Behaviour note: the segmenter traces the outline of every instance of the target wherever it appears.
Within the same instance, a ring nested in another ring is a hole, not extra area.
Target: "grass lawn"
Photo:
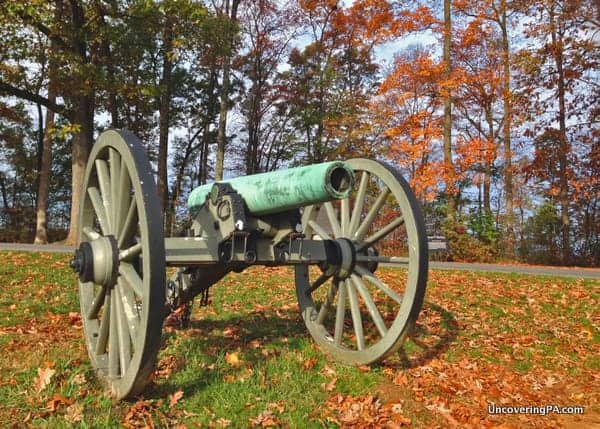
[[[600,427],[600,281],[588,280],[431,270],[426,301],[416,328],[400,352],[379,366],[355,368],[337,364],[319,351],[304,328],[296,305],[291,269],[255,267],[242,274],[231,274],[211,289],[212,305],[194,308],[191,328],[183,330],[166,329],[153,384],[141,399],[117,403],[104,393],[91,368],[83,342],[75,278],[68,266],[70,255],[0,252],[0,427],[8,427],[214,427],[516,427]],[[583,405],[585,414],[511,415],[488,414],[489,402],[502,406]],[[397,282],[394,269],[383,271],[385,282]]]

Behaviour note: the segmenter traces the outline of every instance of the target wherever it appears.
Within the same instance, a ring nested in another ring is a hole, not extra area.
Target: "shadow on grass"
[[[239,367],[239,373],[249,366],[254,367],[278,356],[281,352],[276,348],[291,350],[299,350],[305,340],[311,340],[299,312],[289,310],[264,313],[255,313],[219,319],[192,320],[190,328],[179,332],[193,343],[192,349],[209,357],[208,365],[215,364],[224,353],[240,348],[243,353],[243,359],[249,365]],[[409,338],[419,349],[407,353],[406,343],[396,355],[400,362],[386,362],[386,366],[402,369],[419,367],[446,352],[457,336],[459,328],[453,313],[434,303],[425,303],[421,316],[425,313],[440,323],[430,326],[418,321]],[[187,396],[201,391],[212,384],[222,382],[223,376],[221,371],[198,368],[197,374],[183,382],[178,382],[171,379],[165,380],[146,393],[148,398],[164,397],[178,390],[183,390]],[[172,331],[163,333],[163,338],[167,342],[178,334]],[[227,330],[233,330],[234,334],[228,337],[222,334]],[[255,341],[260,341],[260,347],[252,346]],[[271,349],[265,357],[264,349]],[[233,368],[228,368],[230,375]],[[435,342],[430,342],[433,337]]]
[[[310,338],[300,314],[291,310],[263,313],[255,313],[217,319],[192,320],[188,329],[163,331],[163,342],[168,343],[173,337],[182,336],[193,343],[191,352],[196,351],[208,359],[207,366],[217,363],[224,353],[232,352],[239,348],[243,354],[243,360],[248,364],[235,368],[227,368],[227,374],[235,376],[249,367],[253,368],[276,357],[281,353],[281,349],[292,350],[298,350],[303,347],[302,342]],[[148,398],[162,398],[179,390],[183,390],[187,396],[193,395],[214,383],[223,383],[223,372],[218,370],[210,370],[198,368],[197,374],[183,382],[177,382],[171,377],[152,387],[144,396]],[[230,330],[231,334],[227,336],[222,335],[226,330]],[[183,350],[179,348],[176,353],[180,355]],[[268,355],[263,354],[265,349],[269,349]],[[257,341],[260,346],[252,346]],[[178,372],[184,368],[177,368]]]
[[[415,352],[410,357],[403,346],[398,353],[402,368],[414,368],[425,365],[433,359],[438,357],[447,351],[450,346],[456,339],[459,329],[458,324],[453,313],[436,304],[426,302],[421,312],[421,320],[423,317],[423,312],[429,312],[438,313],[440,318],[439,322],[439,326],[433,326],[436,332],[429,328],[423,323],[419,323],[419,318],[414,329],[409,335],[409,339],[421,349]],[[428,339],[434,336],[437,337],[433,344],[429,344]]]

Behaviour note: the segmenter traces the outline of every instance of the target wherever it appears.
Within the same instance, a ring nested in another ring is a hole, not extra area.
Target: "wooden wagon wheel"
[[[134,135],[126,131],[111,130],[103,133],[92,148],[85,174],[83,199],[80,214],[79,237],[80,245],[71,266],[79,273],[79,293],[85,339],[92,364],[112,395],[118,399],[139,394],[149,381],[160,345],[165,295],[165,255],[162,218],[158,202],[156,185],[142,144]]]
[[[418,203],[408,184],[396,170],[380,162],[364,159],[354,159],[347,161],[354,170],[358,185],[349,198],[334,203],[330,202],[306,207],[303,213],[303,230],[307,238],[333,239],[340,255],[336,264],[324,264],[318,274],[304,265],[296,266],[296,290],[301,312],[307,328],[320,347],[339,361],[350,364],[368,364],[381,360],[399,348],[417,318],[423,302],[427,279],[428,261],[427,244],[424,224]],[[392,273],[390,284],[381,277],[378,264],[391,261],[402,268],[396,273]]]

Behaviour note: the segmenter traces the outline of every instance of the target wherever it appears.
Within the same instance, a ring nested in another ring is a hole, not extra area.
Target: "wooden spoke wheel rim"
[[[348,161],[355,173],[357,185],[350,197],[337,203],[333,202],[310,206],[304,209],[302,222],[304,234],[309,238],[334,239],[352,243],[356,252],[354,264],[350,273],[346,272],[340,277],[323,272],[311,280],[310,267],[303,265],[297,266],[295,270],[297,298],[304,321],[313,338],[325,352],[341,362],[357,365],[377,362],[397,350],[416,321],[423,302],[427,280],[428,262],[427,242],[423,218],[417,201],[408,184],[395,169],[383,163],[366,159],[353,159]],[[406,256],[380,256],[376,245],[399,229],[406,245]],[[396,262],[405,268],[400,292],[397,285],[387,285],[379,274],[378,264],[384,262]],[[378,217],[387,212],[385,207],[392,207],[395,216],[378,224]],[[329,226],[319,222],[318,211],[325,211]],[[315,296],[320,289],[320,298]]]
[[[86,343],[92,364],[112,395],[118,399],[139,394],[150,380],[160,346],[165,296],[165,256],[162,219],[158,203],[156,186],[145,151],[140,141],[132,134],[126,131],[109,130],[103,133],[93,146],[85,173],[80,219],[79,238],[80,248],[94,249],[93,263],[87,266],[91,279],[79,280],[80,304]]]

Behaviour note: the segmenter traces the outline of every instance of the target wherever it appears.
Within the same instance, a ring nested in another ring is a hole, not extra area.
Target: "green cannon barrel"
[[[230,184],[235,191],[242,196],[250,213],[257,215],[265,215],[294,209],[313,204],[347,197],[354,186],[354,171],[343,161],[334,161],[301,167],[240,177],[223,181]],[[190,195],[187,202],[189,210],[193,213],[203,205],[211,191],[213,184],[206,184],[194,189]]]

